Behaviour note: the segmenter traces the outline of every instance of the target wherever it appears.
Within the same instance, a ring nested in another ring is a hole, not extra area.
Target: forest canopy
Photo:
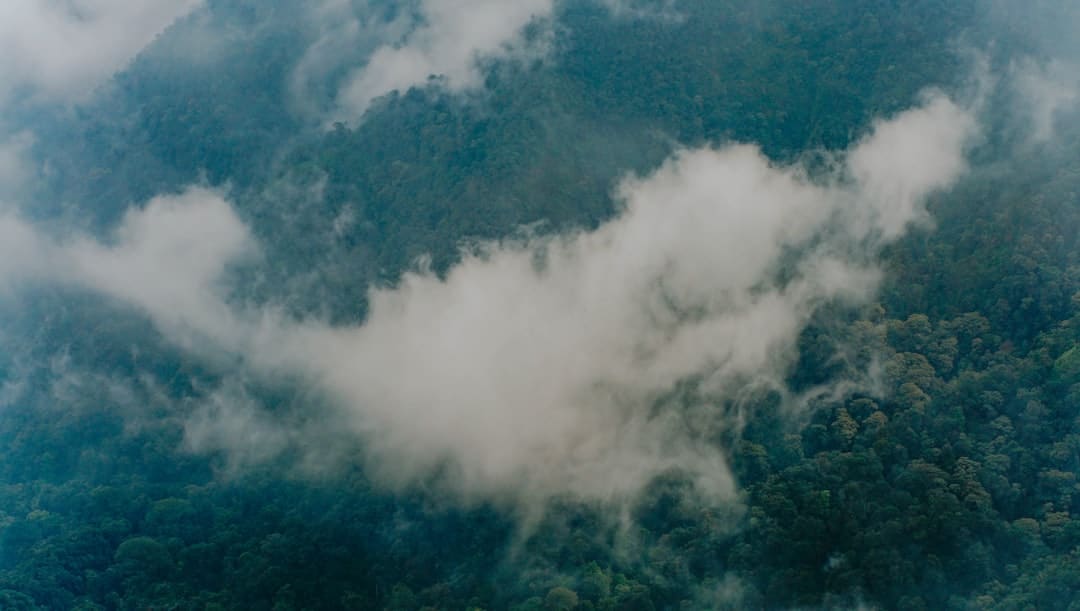
[[[0,9],[0,155],[0,609],[509,609],[516,610],[835,609],[1076,610],[1080,596],[1080,56],[1080,8],[1065,0],[770,1],[686,0],[333,0],[299,3],[246,0],[84,0],[62,4],[11,0]]]

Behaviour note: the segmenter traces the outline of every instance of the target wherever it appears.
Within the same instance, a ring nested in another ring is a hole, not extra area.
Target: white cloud
[[[363,442],[372,475],[389,486],[406,486],[434,478],[462,500],[498,500],[527,506],[555,494],[603,501],[631,498],[659,473],[675,468],[694,478],[702,492],[721,499],[734,493],[731,476],[711,436],[733,424],[721,405],[762,384],[779,386],[794,356],[798,336],[816,307],[829,299],[868,300],[879,276],[869,262],[878,249],[923,216],[926,196],[951,184],[964,171],[964,149],[977,128],[970,114],[940,95],[931,95],[917,108],[876,124],[871,133],[840,158],[836,174],[811,178],[801,166],[776,166],[750,145],[682,151],[650,175],[626,179],[618,191],[625,210],[595,231],[489,245],[466,258],[443,279],[428,273],[408,273],[397,288],[373,291],[369,318],[362,326],[344,327],[290,319],[270,310],[228,305],[221,277],[228,264],[254,250],[249,234],[218,193],[200,190],[154,200],[144,210],[130,213],[112,243],[47,241],[15,222],[9,228],[25,249],[46,253],[41,259],[53,278],[86,286],[142,309],[175,341],[192,349],[242,357],[245,375],[294,376],[321,390],[337,409],[331,417]],[[204,447],[235,449],[243,462],[262,455],[251,446],[264,438],[273,449],[285,440],[320,448],[318,433],[273,434],[272,419],[242,400],[235,414],[221,401],[212,403],[189,428],[190,438],[206,440]],[[670,396],[686,381],[696,382],[696,390],[674,401]],[[257,440],[245,432],[250,421],[259,425]]]
[[[4,0],[0,5],[0,101],[17,94],[42,95],[52,98],[82,95],[119,69],[168,25],[200,4],[202,0]]]
[[[475,87],[482,82],[483,76],[478,62],[482,59],[498,58],[523,49],[522,35],[526,26],[537,20],[550,17],[554,6],[553,0],[421,0],[418,12],[418,21],[413,29],[398,42],[377,48],[366,63],[349,77],[339,96],[341,119],[348,121],[360,118],[374,99],[394,91],[405,91],[412,87],[424,84],[431,77],[441,77],[448,90],[459,91]]]
[[[870,136],[858,143],[849,156],[848,165],[852,175],[859,184],[865,196],[888,205],[861,208],[860,213],[871,227],[876,226],[886,239],[898,238],[908,223],[926,216],[921,200],[926,194],[949,185],[966,167],[965,156],[956,154],[974,133],[977,127],[975,118],[940,94],[929,94],[920,109],[903,113],[887,121],[877,121]]]
[[[241,222],[220,193],[194,187],[181,194],[154,198],[144,208],[130,210],[108,244],[84,237],[69,239],[47,236],[11,213],[0,216],[0,286],[9,289],[26,282],[57,282],[91,289],[143,311],[166,333],[187,348],[197,349],[211,339],[220,345],[236,346],[246,331],[224,299],[223,275],[229,265],[257,253],[247,227]]]
[[[337,74],[348,67],[365,62],[375,50],[402,40],[417,26],[414,15],[407,11],[401,11],[389,16],[364,3],[357,4],[354,0],[324,0],[306,13],[308,24],[316,30],[317,34],[291,72],[289,84],[292,104],[302,113],[319,116],[330,111],[321,100],[333,97]],[[354,68],[347,76],[354,78],[358,71]]]
[[[236,323],[229,307],[222,299],[221,281],[228,264],[254,254],[256,249],[249,232],[218,192],[195,188],[179,195],[154,198],[142,209],[130,211],[125,217],[111,245],[84,239],[67,244],[58,252],[69,279],[141,308],[172,337],[189,338],[193,344],[203,341],[205,336],[235,344]]]

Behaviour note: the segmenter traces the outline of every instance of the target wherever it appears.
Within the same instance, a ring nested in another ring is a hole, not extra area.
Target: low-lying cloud
[[[529,43],[524,37],[524,30],[530,23],[551,17],[555,0],[421,0],[414,26],[398,41],[378,47],[363,66],[355,70],[347,79],[339,95],[340,118],[346,121],[355,120],[362,116],[374,99],[395,91],[404,91],[427,82],[429,78],[438,77],[449,91],[459,91],[475,87],[484,80],[480,60],[489,60],[528,50]]]
[[[252,236],[219,193],[200,189],[155,200],[128,215],[109,244],[87,239],[48,240],[14,217],[0,220],[5,261],[37,261],[37,266],[0,268],[0,280],[46,279],[83,286],[142,310],[175,342],[201,355],[224,355],[242,375],[293,376],[318,389],[365,450],[371,475],[390,487],[437,482],[460,499],[526,503],[562,495],[601,502],[632,498],[656,476],[673,470],[696,481],[699,491],[718,499],[732,496],[735,485],[715,436],[732,425],[721,406],[752,387],[781,385],[796,354],[797,338],[816,308],[830,301],[864,302],[872,297],[879,275],[872,262],[876,251],[925,215],[925,198],[955,181],[965,169],[965,149],[978,128],[972,114],[940,94],[929,94],[920,106],[874,125],[869,135],[837,157],[834,171],[812,177],[802,165],[776,166],[751,144],[681,151],[649,176],[625,178],[618,190],[622,213],[596,230],[477,246],[443,278],[424,271],[408,273],[396,287],[372,290],[369,318],[360,326],[338,327],[316,320],[296,320],[269,308],[237,305],[227,297],[226,269],[258,252]],[[188,429],[204,448],[236,452],[245,461],[265,456],[242,423],[256,422],[269,447],[319,445],[319,437],[271,432],[273,417],[245,399],[232,411],[228,393],[215,396]]]
[[[434,79],[447,91],[457,93],[478,88],[484,81],[484,64],[508,58],[543,57],[548,45],[551,21],[557,8],[557,0],[421,0],[413,13],[399,13],[394,20],[373,25],[373,20],[358,18],[349,0],[327,0],[318,11],[325,25],[323,33],[302,60],[293,77],[294,91],[310,90],[311,82],[326,74],[334,56],[340,56],[342,47],[392,35],[393,39],[376,46],[362,64],[348,74],[338,93],[335,120],[350,123],[358,121],[377,98],[395,92],[404,92],[414,87],[422,87]],[[672,2],[646,3],[629,0],[595,0],[617,17],[679,19]],[[529,26],[538,26],[532,36],[528,35]]]
[[[0,5],[0,72],[0,103],[15,95],[43,96],[52,98],[82,95],[126,64],[160,32],[178,18],[189,13],[200,4],[202,0],[68,0],[61,2],[34,0],[4,0]]]

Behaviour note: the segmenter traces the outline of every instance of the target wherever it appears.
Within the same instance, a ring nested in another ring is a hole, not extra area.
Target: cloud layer
[[[396,288],[373,291],[369,318],[362,326],[340,327],[288,318],[271,309],[230,305],[223,280],[228,266],[257,252],[253,238],[219,193],[198,189],[155,200],[128,215],[111,242],[47,239],[16,218],[0,220],[4,260],[36,263],[0,269],[0,279],[66,282],[96,291],[143,311],[175,342],[201,355],[228,355],[242,374],[294,376],[321,390],[368,454],[371,473],[390,487],[435,481],[462,499],[525,503],[559,495],[606,501],[630,498],[657,475],[674,469],[694,479],[702,492],[720,499],[733,493],[733,481],[713,437],[732,424],[721,406],[760,384],[779,386],[795,355],[796,340],[816,307],[829,300],[868,300],[877,284],[872,255],[923,216],[926,196],[951,184],[965,170],[964,150],[977,129],[972,115],[941,95],[928,95],[921,106],[876,124],[869,135],[839,157],[833,173],[811,177],[802,166],[776,166],[751,145],[682,151],[649,176],[626,178],[619,189],[623,212],[595,231],[484,245],[467,257],[443,279],[422,271],[406,275]],[[299,434],[273,433],[246,397],[230,412],[229,393],[218,393],[190,428],[205,447],[234,450],[245,457],[263,456],[241,423],[258,420],[260,433],[275,443],[320,444]]]

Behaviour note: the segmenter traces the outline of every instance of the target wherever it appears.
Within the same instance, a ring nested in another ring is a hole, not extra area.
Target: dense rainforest
[[[965,101],[979,120],[960,178],[926,196],[926,212],[895,238],[853,257],[878,272],[868,298],[813,300],[779,369],[783,384],[712,392],[697,370],[655,396],[647,414],[686,413],[716,428],[694,437],[731,472],[729,494],[704,495],[680,464],[670,465],[631,493],[602,496],[538,477],[543,467],[522,466],[523,493],[460,466],[437,432],[409,441],[438,457],[416,477],[396,476],[427,456],[370,450],[400,433],[394,413],[343,426],[319,375],[285,367],[288,342],[260,342],[256,351],[216,349],[228,329],[187,334],[197,324],[138,304],[187,304],[187,296],[163,288],[186,274],[109,264],[142,285],[131,293],[12,272],[45,264],[0,244],[0,610],[271,609],[611,610],[738,609],[1080,609],[1080,101],[1080,50],[1072,39],[1080,14],[1065,1],[877,0],[615,2],[560,0],[514,35],[521,54],[500,43],[467,74],[392,86],[353,113],[338,113],[353,70],[411,39],[388,33],[417,14],[433,40],[438,2],[206,0],[172,23],[92,92],[62,103],[14,93],[0,110],[5,135],[26,133],[21,178],[0,187],[5,204],[44,238],[82,255],[61,267],[133,249],[148,266],[160,253],[131,236],[156,198],[198,190],[222,194],[260,249],[256,256],[212,269],[225,306],[361,334],[399,298],[449,285],[489,250],[540,239],[557,253],[560,236],[598,236],[636,205],[627,193],[684,150],[752,142],[772,167],[794,167],[820,190],[833,188],[831,168],[878,125],[935,94]],[[506,433],[497,415],[472,420],[468,411],[432,426],[478,439]],[[160,256],[199,263],[218,232],[206,225],[193,245]],[[456,352],[435,352],[430,367],[455,369],[484,338],[467,337]],[[1056,91],[1043,124],[1028,109],[1030,89]],[[785,250],[781,278],[828,233]],[[457,8],[463,20],[501,4],[490,0]],[[448,341],[435,324],[422,327],[423,344]],[[423,386],[427,356],[411,380],[393,371],[395,382]],[[349,360],[345,343],[322,351]],[[434,395],[454,404],[450,383]],[[0,222],[0,241],[19,238]],[[567,369],[592,367],[567,356]]]

